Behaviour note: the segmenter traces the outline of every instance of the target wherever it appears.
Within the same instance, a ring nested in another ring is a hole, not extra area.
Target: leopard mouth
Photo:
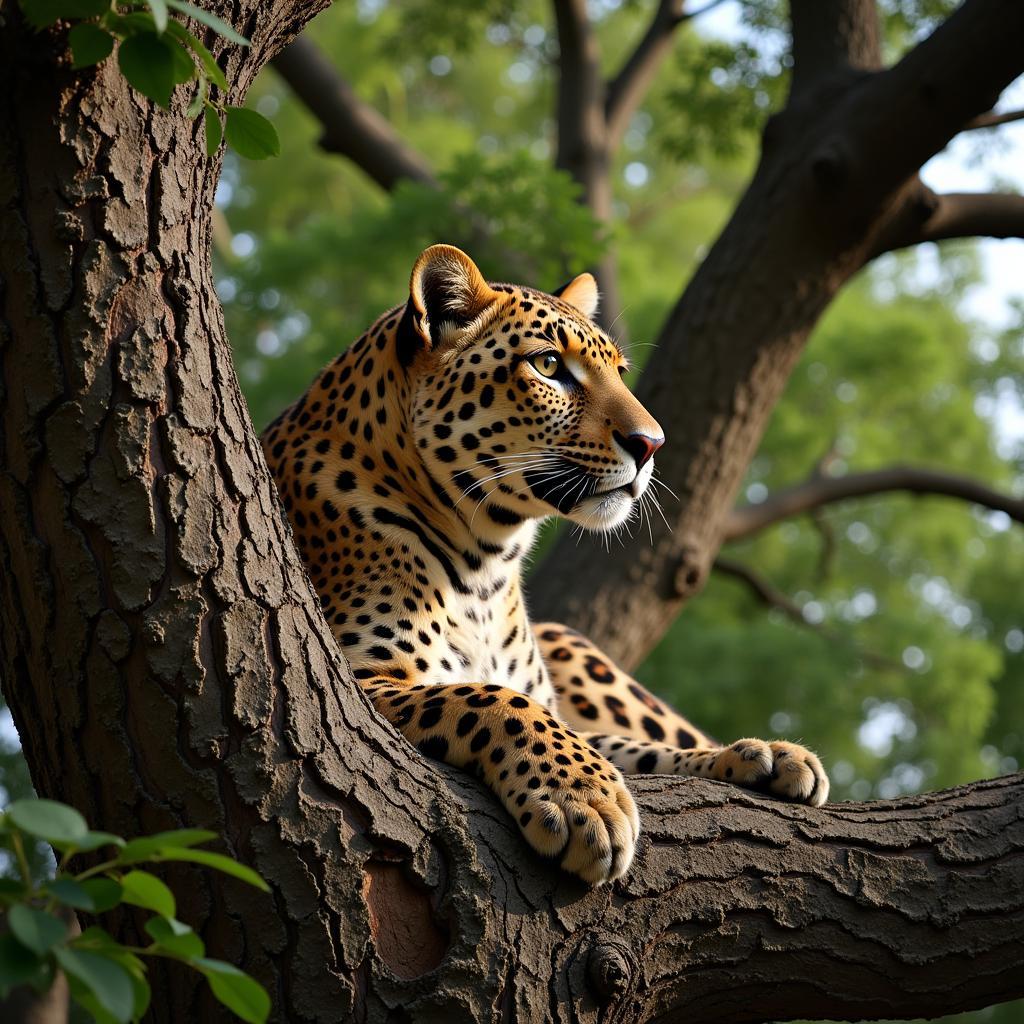
[[[645,489],[645,484],[638,473],[633,480],[626,484],[611,487],[593,492],[593,497],[601,497],[621,492],[623,494],[628,496],[633,500],[637,500],[643,493]]]
[[[538,500],[547,503],[563,515],[567,515],[582,502],[597,493],[598,481],[583,467],[571,459],[562,457],[542,470],[528,472],[523,475],[532,495]]]
[[[593,476],[588,470],[572,459],[561,457],[553,466],[549,465],[545,469],[524,474],[525,479],[534,497],[554,508],[563,516],[586,525],[588,529],[602,530],[619,523],[625,518],[646,489],[651,472],[638,471],[632,480],[625,483],[606,486],[604,479]]]

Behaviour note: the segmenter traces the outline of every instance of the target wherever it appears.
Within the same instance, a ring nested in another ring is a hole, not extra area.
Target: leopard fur
[[[594,279],[584,273],[553,296],[527,287],[487,283],[468,255],[441,244],[424,251],[413,269],[409,299],[388,312],[320,373],[308,392],[266,429],[262,441],[297,543],[331,628],[372,705],[423,753],[477,774],[509,810],[530,846],[593,885],[622,876],[633,859],[640,824],[623,772],[699,775],[768,791],[787,799],[819,805],[828,797],[828,780],[815,754],[795,744],[746,739],[722,747],[642,687],[583,636],[557,623],[530,625],[521,583],[523,563],[542,519],[558,514],[587,529],[610,530],[628,519],[650,479],[663,431],[621,380],[628,362],[619,347],[590,320],[598,300]]]

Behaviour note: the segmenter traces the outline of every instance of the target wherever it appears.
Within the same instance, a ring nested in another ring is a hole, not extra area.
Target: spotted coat
[[[469,257],[450,246],[433,246],[421,255],[413,270],[409,300],[388,312],[322,371],[307,393],[264,431],[263,447],[327,621],[373,706],[425,754],[473,772],[496,793],[533,848],[595,885],[625,873],[633,856],[640,823],[622,773],[696,774],[767,790],[785,798],[819,804],[827,797],[828,781],[813,753],[795,745],[747,739],[722,747],[620,670],[586,638],[559,624],[530,625],[520,579],[539,521],[556,514],[587,530],[613,531],[637,514],[649,484],[662,429],[623,384],[626,356],[591,320],[598,296],[591,275],[581,275],[554,296],[519,286],[486,283]]]

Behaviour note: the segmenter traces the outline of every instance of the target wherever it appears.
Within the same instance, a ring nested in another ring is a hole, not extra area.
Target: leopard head
[[[607,531],[624,524],[637,510],[653,474],[653,456],[665,440],[660,426],[622,381],[629,363],[618,345],[591,320],[599,300],[593,276],[583,273],[553,295],[517,285],[488,283],[468,255],[447,244],[428,247],[415,263],[400,343],[413,378],[412,425],[416,446],[429,473],[447,489],[459,493],[458,505],[484,524],[513,526],[523,520],[559,514],[588,530]]]

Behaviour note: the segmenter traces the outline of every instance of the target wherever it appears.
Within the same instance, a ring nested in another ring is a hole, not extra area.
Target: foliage
[[[673,115],[674,129],[665,133],[661,143],[667,154],[681,160],[694,160],[707,153],[720,157],[733,157],[742,152],[743,145],[762,129],[770,110],[779,108],[788,85],[786,62],[772,57],[747,41],[702,40],[691,36],[677,51],[674,84],[666,91],[665,101]]]
[[[109,57],[118,41],[118,67],[133,89],[168,109],[175,87],[195,81],[195,94],[186,111],[192,119],[202,114],[208,155],[213,155],[219,147],[222,135],[221,118],[225,118],[227,141],[239,154],[255,160],[277,155],[281,149],[274,126],[257,112],[227,104],[222,100],[213,98],[212,88],[226,93],[229,85],[221,68],[206,46],[169,13],[169,9],[198,21],[226,40],[248,47],[249,42],[222,19],[184,0],[147,0],[143,3],[120,3],[109,0],[18,0],[27,19],[37,29],[47,28],[59,21],[77,19],[68,36],[74,69],[92,67]]]
[[[12,987],[29,986],[41,994],[49,989],[60,971],[67,977],[71,998],[101,1024],[142,1020],[150,1003],[145,958],[164,957],[186,964],[204,975],[215,997],[244,1021],[260,1023],[269,1017],[270,997],[256,981],[229,963],[207,957],[203,942],[190,927],[176,918],[176,897],[164,882],[140,865],[171,862],[195,863],[218,870],[267,892],[267,886],[255,872],[226,856],[196,847],[216,837],[212,832],[193,829],[176,830],[128,841],[107,832],[91,831],[80,814],[67,805],[48,800],[26,799],[12,802],[0,817],[0,848],[10,852],[20,876],[0,879],[0,904],[4,907],[8,932],[0,937],[0,998],[6,998]],[[69,926],[74,914],[88,918],[109,913],[120,907],[134,907],[151,913],[142,926],[150,943],[134,947],[118,942],[101,926],[89,923],[79,934]],[[61,855],[55,877],[37,881],[25,854],[28,844],[44,840]],[[83,867],[82,856],[105,849],[105,859]]]

